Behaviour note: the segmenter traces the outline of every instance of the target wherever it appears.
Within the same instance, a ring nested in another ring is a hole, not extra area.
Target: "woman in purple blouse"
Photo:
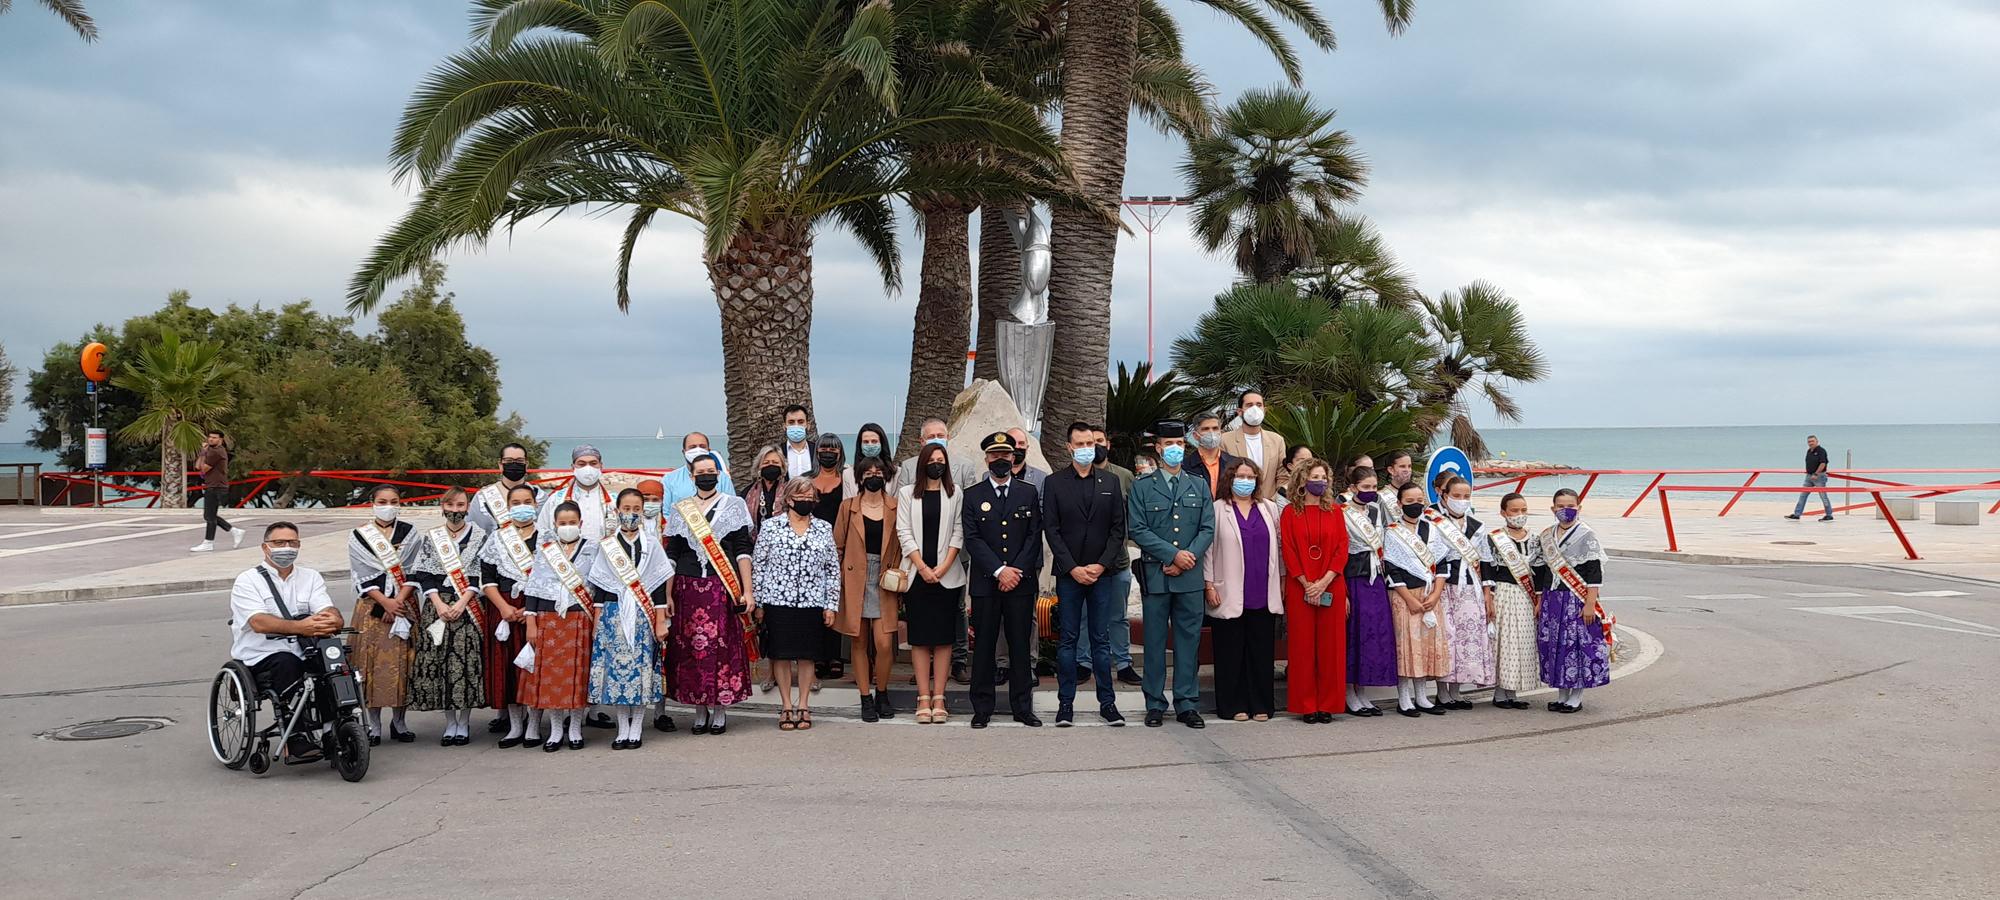
[[[1274,713],[1274,654],[1277,616],[1283,614],[1283,574],[1278,529],[1280,508],[1274,500],[1257,500],[1261,469],[1247,459],[1236,459],[1217,481],[1215,512],[1215,537],[1205,557],[1206,596],[1215,670],[1215,696],[1219,718],[1236,721],[1267,721]]]

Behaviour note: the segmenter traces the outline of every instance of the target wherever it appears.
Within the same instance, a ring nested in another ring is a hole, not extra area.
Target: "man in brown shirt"
[[[205,541],[191,548],[191,552],[206,552],[214,550],[214,539],[217,528],[231,534],[234,547],[241,547],[245,532],[234,528],[220,516],[220,510],[227,499],[229,483],[228,470],[229,454],[224,442],[223,431],[211,428],[206,434],[205,441],[196,458],[195,468],[203,477],[202,503],[205,528]]]

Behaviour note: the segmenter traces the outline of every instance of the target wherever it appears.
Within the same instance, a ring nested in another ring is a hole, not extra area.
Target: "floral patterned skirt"
[[[1515,583],[1509,581],[1495,584],[1496,640],[1496,683],[1499,688],[1515,691],[1533,690],[1540,686],[1536,625],[1532,601],[1524,590]]]
[[[350,646],[357,673],[362,676],[364,705],[369,708],[401,707],[407,700],[411,653],[410,642],[394,636],[392,629],[396,619],[392,617],[376,618],[373,613],[380,607],[371,598],[363,597],[357,601],[351,622],[356,623],[357,632]]]
[[[534,615],[536,627],[534,672],[523,672],[520,702],[535,709],[579,709],[588,705],[588,674],[591,650],[591,616],[579,609],[571,609],[568,614],[538,613]]]
[[[1395,621],[1397,664],[1397,675],[1403,678],[1443,678],[1451,668],[1451,653],[1445,620],[1446,612],[1442,598],[1438,607],[1430,611],[1435,624],[1427,625],[1423,622],[1424,613],[1411,614],[1399,596],[1392,589],[1389,602]],[[1420,589],[1412,589],[1412,593],[1418,593]]]
[[[1441,610],[1448,632],[1451,656],[1451,667],[1444,679],[1459,684],[1491,685],[1495,679],[1494,648],[1487,624],[1482,585],[1449,584],[1445,589]]]
[[[598,604],[599,619],[592,651],[589,679],[591,703],[601,705],[649,706],[662,699],[661,673],[654,630],[643,606],[638,610],[635,640],[628,645],[619,629],[620,606],[627,601],[622,598],[616,601]]]
[[[664,663],[666,695],[675,701],[689,705],[726,706],[735,704],[749,697],[749,656],[741,616],[731,611],[728,594],[719,578],[700,578],[681,575],[673,579],[674,616],[671,622]]]
[[[1394,686],[1397,678],[1397,641],[1391,605],[1394,601],[1388,594],[1386,583],[1382,578],[1347,577],[1349,608],[1346,649],[1349,684],[1357,686]]]
[[[1541,613],[1538,625],[1538,645],[1541,679],[1548,686],[1560,689],[1577,689],[1603,686],[1609,683],[1609,648],[1605,641],[1601,624],[1582,620],[1582,601],[1566,587],[1558,586],[1543,593]]]
[[[408,708],[420,711],[467,709],[484,706],[486,702],[486,687],[483,677],[483,650],[480,629],[469,613],[445,624],[443,643],[433,643],[427,630],[440,618],[429,599],[420,595],[417,601],[418,617],[411,641],[415,646],[409,677]],[[438,588],[450,593],[443,576],[419,576],[425,589]]]

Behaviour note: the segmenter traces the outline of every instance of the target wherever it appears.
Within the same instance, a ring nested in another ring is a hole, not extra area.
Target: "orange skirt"
[[[589,705],[588,694],[592,621],[590,615],[573,608],[566,616],[558,616],[552,613],[539,613],[534,616],[537,634],[533,642],[535,650],[535,670],[521,673],[519,689],[521,704],[538,709],[578,709]]]

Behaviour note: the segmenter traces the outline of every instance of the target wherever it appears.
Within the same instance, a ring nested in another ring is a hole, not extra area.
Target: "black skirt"
[[[908,642],[914,647],[932,647],[949,646],[955,643],[953,631],[958,625],[958,613],[964,588],[948,588],[916,577],[910,590],[903,595],[901,613],[907,628]]]
[[[763,613],[764,655],[772,660],[817,660],[821,655],[826,632],[822,610],[816,607],[798,607],[767,605],[761,607]]]

